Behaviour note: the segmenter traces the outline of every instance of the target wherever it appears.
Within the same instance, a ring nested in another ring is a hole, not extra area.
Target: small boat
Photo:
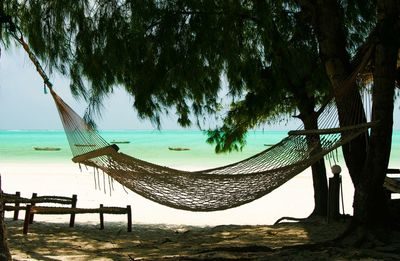
[[[41,151],[57,151],[61,150],[61,148],[55,147],[34,147],[34,150]]]
[[[186,151],[191,150],[189,148],[177,147],[168,147],[169,150],[176,151]]]
[[[115,140],[111,141],[111,143],[116,144],[128,144],[131,142],[129,141],[118,141]]]
[[[94,147],[97,145],[93,144],[74,144],[74,146],[79,147]]]
[[[269,147],[273,146],[275,144],[264,144],[264,146]]]

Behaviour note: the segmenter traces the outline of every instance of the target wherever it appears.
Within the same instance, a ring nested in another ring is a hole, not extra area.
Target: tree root
[[[218,247],[207,249],[200,251],[199,252],[199,253],[214,252],[239,252],[243,253],[248,252],[271,252],[276,251],[276,250],[267,246],[255,245],[250,245],[248,246],[240,246],[222,247]]]
[[[306,222],[308,219],[309,221],[309,217],[303,218],[287,217],[282,217],[280,218],[273,224],[276,225],[285,220],[288,221],[295,221],[299,222],[301,221],[304,222],[302,221]]]
[[[290,217],[282,217],[277,220],[274,224],[275,226],[283,221],[291,221],[307,223],[314,223],[324,221],[326,221],[326,217],[325,216],[321,216],[314,214],[312,214],[307,217],[302,218]],[[344,217],[346,217],[345,215]]]
[[[372,248],[381,247],[386,245],[390,243],[400,244],[399,236],[400,232],[387,227],[383,223],[381,227],[369,228],[357,222],[353,219],[346,230],[343,233],[333,240],[336,245],[340,245],[345,247],[366,248]]]

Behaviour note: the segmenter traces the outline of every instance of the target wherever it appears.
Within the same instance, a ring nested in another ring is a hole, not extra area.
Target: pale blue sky
[[[50,94],[44,94],[43,87],[43,82],[25,53],[21,49],[5,51],[2,45],[2,50],[0,61],[0,129],[63,129],[58,114]],[[102,111],[102,118],[95,121],[100,129],[156,129],[148,120],[140,120],[132,107],[133,98],[117,87],[114,92],[104,103],[104,107]],[[69,88],[69,80],[55,73],[49,76],[54,85],[56,91],[75,111],[82,115],[87,104],[83,100],[78,101],[72,97]],[[173,111],[169,115],[162,118],[162,129],[182,129],[176,122],[176,118]],[[271,129],[275,130],[290,129],[296,128],[300,124],[295,121],[288,124],[277,125],[263,128],[266,130]],[[400,129],[399,118],[399,102],[397,102],[395,110],[395,129]],[[196,129],[195,125],[192,129]]]
[[[13,50],[3,51],[0,60],[0,129],[63,129],[57,111],[50,94],[44,94],[43,86],[43,82],[30,61],[26,54],[20,50]],[[96,119],[96,122],[101,129],[156,129],[149,121],[138,119],[137,115],[132,107],[133,99],[120,88],[115,88],[115,92],[104,102],[104,108],[102,111],[102,118]],[[73,98],[70,92],[69,85],[69,79],[62,76],[54,72],[50,77],[56,91],[75,111],[82,115],[86,107],[85,101]],[[163,117],[162,124],[162,129],[177,129],[181,128],[176,124],[176,118],[172,115]]]

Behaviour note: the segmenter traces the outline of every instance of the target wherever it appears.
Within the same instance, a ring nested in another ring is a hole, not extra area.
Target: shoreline
[[[77,207],[92,208],[103,204],[107,206],[125,207],[128,205],[132,205],[133,223],[160,224],[159,223],[204,226],[233,225],[270,225],[283,216],[306,217],[312,212],[314,202],[313,195],[312,178],[309,169],[300,174],[279,188],[265,196],[250,203],[231,209],[212,212],[193,212],[174,209],[160,205],[144,198],[130,191],[126,192],[119,183],[114,183],[114,191],[110,192],[106,178],[105,191],[102,183],[101,190],[96,190],[92,170],[83,169],[81,174],[77,164],[62,163],[38,163],[30,164],[1,163],[1,170],[3,191],[7,193],[14,193],[19,190],[22,197],[30,197],[35,192],[39,195],[64,196],[71,197],[73,193],[78,195]],[[345,206],[346,214],[351,214],[352,195],[351,182],[349,186],[348,178],[344,177]],[[38,221],[56,222],[68,218],[48,215],[37,215]],[[94,214],[76,216],[76,223],[92,220]],[[122,221],[126,218],[118,215],[112,216],[106,218],[111,221]],[[187,170],[196,170],[186,166],[181,168]],[[6,217],[10,217],[11,213],[6,213]]]
[[[69,215],[35,215],[35,222],[30,226],[28,235],[22,235],[23,210],[20,214],[20,221],[11,221],[13,212],[6,212],[6,223],[8,231],[9,245],[14,260],[208,260],[224,259],[235,260],[301,260],[375,260],[400,259],[400,255],[392,253],[390,249],[400,249],[400,244],[387,246],[388,252],[384,250],[363,250],[335,247],[320,249],[290,249],[290,246],[321,242],[332,239],[345,228],[346,223],[340,222],[328,225],[325,221],[309,223],[283,223],[275,226],[271,225],[279,218],[283,216],[305,217],[312,211],[313,205],[312,177],[309,169],[297,176],[281,187],[260,199],[242,206],[227,210],[212,212],[193,212],[177,210],[162,206],[130,192],[126,193],[121,186],[116,186],[110,195],[107,187],[106,192],[94,189],[93,171],[84,169],[81,173],[77,165],[69,162],[42,162],[28,163],[0,162],[4,192],[11,193],[20,190],[23,197],[30,197],[33,191],[41,195],[69,196],[78,194],[78,207],[97,207],[101,202],[106,206],[132,206],[133,220],[133,233],[126,232],[126,215],[104,215],[105,229],[99,230],[99,214],[80,214],[75,217],[75,228],[68,228]],[[351,182],[344,168],[343,174],[346,207],[351,209],[352,199]],[[190,166],[181,166],[181,169],[192,170]]]

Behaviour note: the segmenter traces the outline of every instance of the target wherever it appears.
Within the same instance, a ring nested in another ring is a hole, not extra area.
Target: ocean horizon
[[[271,193],[255,201],[236,208],[221,211],[202,213],[178,210],[169,208],[150,201],[132,192],[126,191],[120,186],[116,186],[115,191],[110,191],[107,184],[101,184],[101,188],[95,186],[92,168],[81,168],[71,161],[72,156],[64,130],[0,130],[0,172],[4,191],[10,193],[21,191],[22,195],[30,197],[31,193],[35,192],[41,195],[54,195],[69,196],[74,193],[78,195],[78,206],[83,207],[94,207],[101,203],[108,206],[125,206],[131,203],[134,213],[134,223],[160,223],[193,225],[250,224],[272,224],[279,218],[283,216],[304,217],[311,213],[313,206],[313,193],[311,172],[309,168]],[[99,132],[107,142],[117,141],[130,143],[118,144],[121,152],[143,160],[168,167],[192,171],[222,166],[245,159],[266,149],[270,145],[275,144],[287,136],[287,131],[252,131],[248,133],[246,146],[239,152],[216,154],[213,145],[207,144],[205,133],[199,130],[113,130]],[[339,148],[338,152],[339,164],[342,168],[345,214],[352,214],[352,200],[354,190]],[[395,131],[393,135],[392,150],[389,168],[400,168],[400,131]],[[68,217],[61,216],[49,217],[39,215],[38,220],[64,222]],[[96,223],[96,217],[81,215],[78,220]],[[51,147],[61,149],[57,151],[37,151],[33,147]],[[331,176],[329,165],[335,163],[326,159],[327,175]],[[170,147],[188,148],[190,150],[180,151],[169,150]],[[109,217],[118,221],[123,221],[124,217],[117,216]]]
[[[249,132],[248,137],[242,151],[229,153],[215,154],[214,146],[206,143],[207,136],[203,131],[197,130],[111,130],[107,131],[101,130],[100,134],[107,142],[112,143],[113,141],[130,143],[118,144],[121,151],[132,156],[159,164],[172,166],[192,165],[192,167],[214,167],[219,165],[223,165],[237,161],[253,155],[265,149],[270,145],[278,142],[287,135],[287,131],[253,131]],[[20,161],[51,162],[64,162],[71,159],[72,157],[66,136],[63,130],[2,130],[0,133],[0,163],[5,161],[16,162]],[[59,148],[59,151],[38,151],[34,149],[36,147],[44,147]],[[186,148],[189,150],[183,151],[173,151],[168,148]]]
[[[270,146],[277,143],[288,135],[286,130],[276,131],[256,130],[248,132],[245,145],[241,151],[233,151],[229,153],[215,153],[215,146],[206,142],[207,136],[205,132],[200,130],[100,130],[99,133],[107,142],[111,143],[114,141],[127,143],[119,143],[120,150],[125,153],[141,159],[153,162],[157,164],[166,164],[171,166],[188,165],[207,167],[214,167],[234,162],[251,156],[264,150]],[[64,130],[0,130],[0,163],[7,161],[15,162],[20,160],[25,161],[50,162],[70,160],[72,156]],[[400,161],[400,131],[394,131],[392,138],[392,151],[391,160],[394,163]],[[42,147],[59,148],[59,151],[38,151],[33,148]],[[189,149],[185,151],[173,151],[168,149],[170,148],[185,148]],[[203,159],[207,159],[206,163]]]

